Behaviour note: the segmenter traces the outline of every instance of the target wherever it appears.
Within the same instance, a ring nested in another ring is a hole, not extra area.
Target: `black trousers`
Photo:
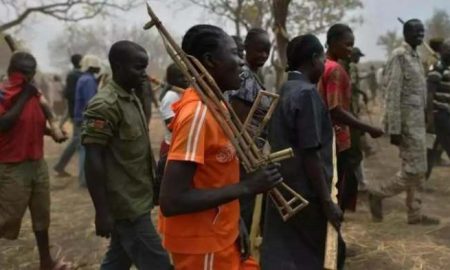
[[[439,109],[434,114],[434,123],[436,135],[437,138],[432,150],[428,154],[428,177],[430,176],[434,165],[442,152],[438,148],[442,148],[447,154],[450,158],[450,114],[447,110]]]

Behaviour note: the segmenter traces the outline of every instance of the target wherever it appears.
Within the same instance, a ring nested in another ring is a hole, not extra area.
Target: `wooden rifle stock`
[[[5,41],[12,52],[15,52],[17,50],[17,46],[14,40],[11,35],[8,34],[4,36]]]
[[[151,20],[144,26],[144,30],[156,27],[162,39],[167,52],[184,75],[189,81],[202,101],[222,128],[224,133],[230,140],[236,150],[240,161],[246,171],[251,172],[256,170],[270,163],[293,157],[293,150],[290,148],[268,155],[264,155],[254,142],[254,140],[246,129],[229,103],[224,97],[221,90],[213,78],[202,64],[194,57],[185,53],[174,40],[165,28],[147,2],[147,10]],[[283,182],[271,190],[269,194],[277,207],[282,217],[285,221],[305,207],[308,203],[303,197],[288,187]],[[283,189],[284,194],[288,194],[292,197],[287,198],[278,189]],[[259,106],[259,104],[255,104],[252,106]]]
[[[337,270],[338,243],[338,233],[333,225],[329,221],[327,224],[326,244],[325,248],[324,267],[325,270]],[[333,175],[331,187],[331,198],[333,203],[337,203],[337,188],[336,186],[338,178],[337,165],[336,140],[337,137],[333,136],[333,159],[332,157],[333,165]]]

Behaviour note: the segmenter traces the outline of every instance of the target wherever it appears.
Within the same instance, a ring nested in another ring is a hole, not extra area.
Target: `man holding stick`
[[[42,101],[42,95],[32,83],[36,70],[37,64],[35,59],[31,54],[23,52],[15,52],[12,57],[8,69],[8,80],[0,86],[0,237],[12,240],[17,239],[20,231],[22,219],[26,209],[30,209],[32,225],[40,257],[40,269],[44,270],[57,269],[55,270],[69,269],[70,265],[66,263],[61,259],[55,260],[50,253],[48,229],[50,225],[50,197],[48,167],[45,161],[43,152],[44,134],[51,135],[56,142],[61,142],[65,140],[64,136],[59,135],[46,127],[46,117]]]

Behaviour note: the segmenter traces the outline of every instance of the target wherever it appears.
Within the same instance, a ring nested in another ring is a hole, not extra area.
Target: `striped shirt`
[[[194,162],[197,166],[192,183],[194,189],[207,189],[218,188],[237,183],[239,179],[239,163],[235,149],[212,114],[202,102],[194,89],[188,88],[183,94],[180,100],[173,104],[175,116],[169,127],[172,131],[172,140],[167,160],[177,161]],[[215,208],[189,214],[163,218],[159,226],[164,236],[163,244],[168,251],[177,253],[190,254],[201,254],[223,250],[231,245],[236,241],[238,235],[239,205],[238,199]]]

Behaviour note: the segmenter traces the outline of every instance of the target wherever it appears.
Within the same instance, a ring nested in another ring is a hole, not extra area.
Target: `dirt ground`
[[[352,256],[347,258],[346,270],[419,270],[450,269],[450,167],[437,167],[427,185],[433,191],[422,194],[425,213],[442,218],[441,225],[425,227],[407,225],[403,194],[385,201],[385,219],[383,223],[372,223],[368,212],[367,195],[361,194],[356,213],[347,213],[343,230],[345,239]],[[93,208],[87,189],[79,189],[76,177],[63,179],[55,178],[51,169],[51,224],[50,233],[53,253],[61,252],[65,259],[74,263],[77,269],[98,269],[108,241],[94,236]],[[0,240],[0,270],[38,269],[38,256],[31,228],[29,213],[23,220],[21,235],[17,241]],[[372,142],[378,154],[365,159],[365,174],[368,181],[382,181],[395,175],[399,162],[397,150],[389,145],[387,139],[382,139],[377,143]],[[151,125],[153,147],[157,153],[163,132],[162,121],[155,112]],[[58,145],[46,139],[46,160],[51,168],[65,145]],[[67,170],[76,176],[77,159],[75,157]]]

